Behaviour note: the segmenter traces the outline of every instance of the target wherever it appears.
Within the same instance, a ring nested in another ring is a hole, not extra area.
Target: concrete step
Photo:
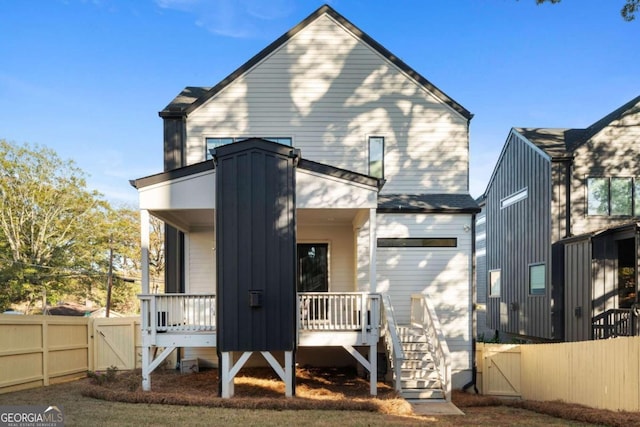
[[[420,399],[418,400],[427,399],[432,399],[436,400],[445,399],[444,392],[440,389],[427,389],[429,390],[421,389],[403,389],[400,394],[406,399]]]

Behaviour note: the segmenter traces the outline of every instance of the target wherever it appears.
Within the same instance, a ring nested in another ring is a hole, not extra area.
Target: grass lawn
[[[209,373],[182,375],[173,372],[153,373],[152,388],[156,391],[144,393],[134,389],[138,374],[122,373],[112,382],[99,386],[91,383],[89,379],[0,395],[0,406],[22,404],[63,406],[66,425],[138,426],[143,425],[209,425],[278,426],[286,425],[341,426],[422,425],[447,426],[574,425],[640,425],[640,414],[613,413],[558,403],[547,403],[533,411],[525,408],[529,402],[503,402],[492,398],[458,393],[454,393],[454,402],[465,412],[465,416],[416,416],[394,392],[381,383],[381,395],[376,400],[367,396],[368,383],[350,375],[335,376],[336,372],[323,373],[304,370],[297,375],[297,397],[286,399],[280,389],[283,385],[267,374],[252,372],[236,379],[236,398],[223,400],[216,397],[217,385],[212,382],[216,374]],[[144,401],[158,403],[129,403],[99,399],[88,396],[103,393],[108,399],[122,397],[124,401],[142,395]],[[535,411],[549,412],[558,411],[560,416],[568,415],[568,420]]]

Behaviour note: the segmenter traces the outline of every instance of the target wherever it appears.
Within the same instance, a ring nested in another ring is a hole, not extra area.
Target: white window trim
[[[501,269],[492,269],[487,272],[488,278],[487,284],[488,286],[487,293],[490,298],[499,298],[501,295],[502,288],[502,284]],[[500,286],[499,291],[496,295],[491,292],[492,284],[491,277],[491,273],[495,273],[493,272],[498,272],[500,275]]]
[[[519,190],[504,198],[500,202],[501,210],[508,207],[527,198],[528,198],[528,187],[524,187],[523,189]]]

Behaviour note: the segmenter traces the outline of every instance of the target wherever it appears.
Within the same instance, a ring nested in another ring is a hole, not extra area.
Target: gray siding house
[[[636,222],[640,215],[640,96],[584,129],[513,128],[510,132],[486,189],[482,215],[486,215],[486,260],[478,258],[478,270],[486,268],[485,277],[478,279],[478,284],[486,282],[487,327],[499,331],[502,339],[519,338],[527,340],[573,341],[636,333],[638,274],[638,235]]]
[[[214,87],[187,87],[159,113],[164,123],[164,172],[132,181],[139,193],[143,240],[143,278],[145,273],[146,218],[152,215],[166,222],[166,294],[152,294],[142,278],[143,388],[150,388],[150,373],[166,355],[178,348],[180,359],[198,360],[201,366],[220,368],[222,396],[233,395],[233,375],[246,363],[267,361],[288,385],[286,394],[293,394],[291,378],[293,363],[338,366],[357,363],[369,372],[374,395],[377,370],[386,371],[398,390],[408,397],[449,396],[451,388],[464,386],[472,379],[473,353],[472,338],[473,224],[479,208],[469,194],[469,112],[329,6],[321,7]],[[163,347],[167,350],[156,357],[153,347]]]

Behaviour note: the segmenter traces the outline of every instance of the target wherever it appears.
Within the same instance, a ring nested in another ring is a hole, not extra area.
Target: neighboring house
[[[143,378],[145,390],[150,387],[148,376],[160,359],[175,347],[182,348],[181,358],[200,359],[200,365],[220,367],[223,397],[233,395],[233,376],[252,354],[260,352],[287,383],[294,357],[298,364],[339,366],[356,360],[370,372],[374,394],[377,371],[384,372],[389,358],[396,387],[409,396],[448,396],[450,388],[466,385],[472,378],[472,228],[477,205],[468,193],[469,125],[472,114],[328,6],[323,6],[212,88],[188,87],[160,113],[164,123],[165,172],[131,182],[139,191],[144,249],[148,214],[167,222],[167,295],[142,295],[143,347]],[[156,361],[151,360],[151,345],[168,348]],[[148,293],[148,266],[143,262],[143,293]],[[427,335],[436,351],[428,356]]]
[[[637,222],[640,212],[640,96],[585,129],[514,128],[510,132],[487,187],[482,215],[486,217],[486,267],[487,311],[487,327],[498,330],[503,340],[514,338],[529,340],[574,341],[637,333],[633,307],[637,308],[639,239]],[[478,270],[484,261],[478,257]]]
[[[59,303],[54,306],[47,306],[42,314],[47,315],[72,316],[78,316],[96,318],[102,318],[106,317],[106,308],[102,307],[92,307],[86,306],[76,303],[68,302],[70,303]],[[123,315],[112,310],[110,312],[110,317],[123,317]]]

